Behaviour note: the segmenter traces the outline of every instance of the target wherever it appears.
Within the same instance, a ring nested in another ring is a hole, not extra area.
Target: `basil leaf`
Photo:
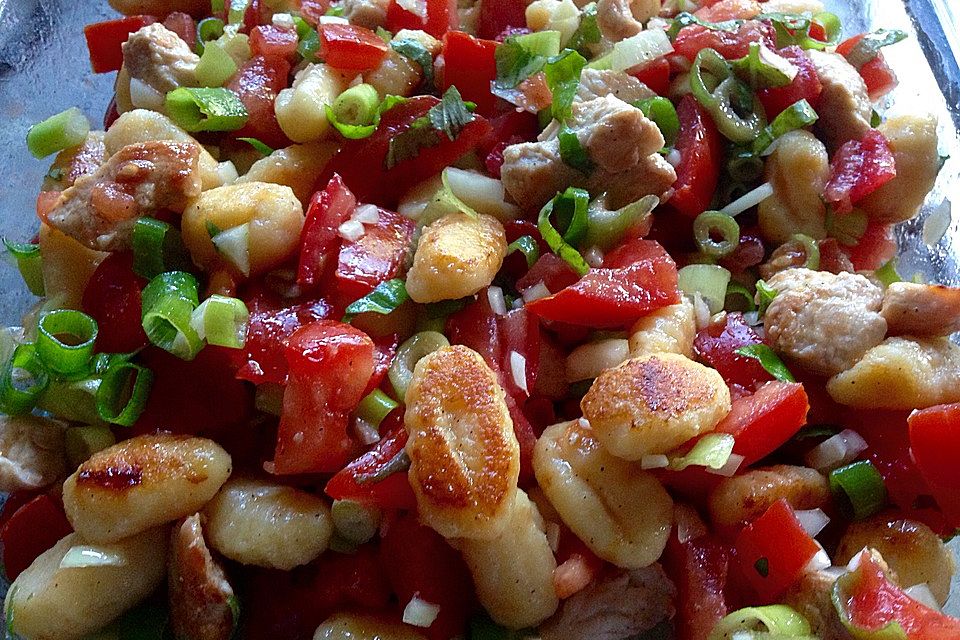
[[[899,42],[907,38],[907,34],[900,30],[893,30],[881,29],[871,33],[864,35],[845,56],[848,62],[858,70],[876,58],[882,48]]]
[[[755,286],[758,297],[758,315],[762,316],[770,304],[775,298],[779,291],[768,286],[764,280],[761,279],[757,281]]]
[[[500,89],[511,89],[542,69],[550,57],[559,54],[560,33],[556,31],[542,31],[518,36],[510,36],[495,50],[495,59],[497,72],[495,86]]]
[[[576,95],[582,71],[587,62],[585,58],[577,52],[571,49],[566,49],[558,56],[550,58],[543,68],[547,85],[552,94],[551,111],[552,117],[562,123],[570,116],[572,104]]]
[[[680,123],[675,108],[669,99],[659,96],[636,101],[633,105],[642,111],[645,116],[654,122],[660,130],[665,142],[665,147],[671,147],[675,142],[680,130]]]
[[[601,32],[598,25],[597,16],[597,7],[595,1],[583,7],[581,12],[580,23],[566,46],[583,54],[587,49],[588,45],[600,43],[601,39]]]
[[[451,86],[443,95],[440,103],[429,110],[427,116],[434,129],[443,132],[451,142],[455,139],[466,125],[473,121],[474,117],[462,99],[461,95],[455,86]]]
[[[372,292],[350,304],[345,311],[344,321],[348,321],[354,316],[361,313],[375,313],[383,315],[388,315],[410,298],[406,290],[404,281],[400,279],[393,279],[379,284]]]
[[[767,344],[754,344],[741,347],[735,350],[736,354],[752,358],[758,360],[765,370],[773,376],[776,380],[787,382],[795,382],[795,379],[787,367],[775,352]]]
[[[578,274],[585,275],[589,270],[589,266],[573,245],[585,236],[587,228],[587,210],[590,196],[586,190],[569,187],[546,204],[541,210],[538,217],[538,228],[544,240],[553,252],[573,267]],[[552,224],[550,218],[555,213],[560,227],[565,230],[562,233]]]
[[[390,42],[390,46],[398,53],[411,60],[421,67],[423,74],[423,88],[428,92],[432,91],[434,86],[434,74],[433,57],[423,44],[418,41],[411,38],[404,38],[399,40],[394,40]]]
[[[666,33],[671,40],[674,40],[681,29],[687,26],[694,25],[698,25],[710,30],[715,31],[736,32],[744,21],[740,20],[731,20],[715,23],[704,20],[688,12],[682,12],[669,21],[670,26]]]
[[[528,268],[533,266],[539,258],[539,247],[533,237],[528,235],[524,235],[508,245],[507,250],[507,256],[516,251],[520,251],[524,255]]]
[[[465,126],[475,119],[467,103],[463,101],[459,92],[455,86],[451,86],[444,94],[440,102],[429,110],[426,115],[414,121],[409,128],[390,139],[387,156],[385,162],[386,169],[390,169],[401,162],[417,157],[422,148],[437,146],[441,141],[441,132],[451,141],[455,140]]]
[[[562,161],[567,165],[586,175],[591,174],[595,166],[586,150],[582,146],[575,132],[567,128],[563,128],[558,135],[560,156]]]

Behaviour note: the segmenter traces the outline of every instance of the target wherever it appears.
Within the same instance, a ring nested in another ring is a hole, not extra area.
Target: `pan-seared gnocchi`
[[[7,593],[4,611],[9,628],[19,636],[33,640],[77,640],[101,628],[151,594],[162,582],[166,570],[167,528],[161,527],[148,530],[111,544],[91,546],[89,542],[75,533],[70,534],[37,558],[13,583]],[[70,566],[74,557],[84,553],[88,555],[98,554],[107,564],[80,566]]]
[[[314,190],[314,185],[329,160],[338,149],[333,142],[320,142],[318,143],[292,145],[288,147],[276,150],[271,154],[254,162],[246,174],[240,177],[237,182],[261,182],[285,185],[291,188],[298,200],[302,203],[309,202]]]
[[[661,308],[639,319],[630,330],[629,345],[631,357],[637,357],[657,353],[676,353],[692,358],[693,343],[697,330],[693,303],[685,296],[679,303]]]
[[[253,479],[235,478],[226,483],[220,492],[204,509],[209,540],[212,547],[227,558],[245,564],[287,570],[307,563],[319,556],[327,548],[332,532],[332,525],[329,506],[321,498],[295,488]]]
[[[796,130],[781,136],[767,163],[766,175],[774,190],[773,195],[760,203],[758,210],[758,221],[765,237],[778,244],[788,241],[794,234],[801,233],[816,239],[826,237],[825,210],[821,197],[830,175],[830,168],[826,146],[812,134],[803,130]]]
[[[647,566],[659,558],[665,546],[672,522],[673,501],[655,477],[635,464],[613,456],[604,449],[589,428],[580,420],[550,426],[538,440],[534,451],[533,464],[536,477],[543,491],[568,527],[598,556],[620,567],[633,568]]]
[[[279,92],[276,98],[274,107],[278,123],[286,135],[295,142],[310,142],[323,138],[330,127],[325,108],[332,105],[337,97],[346,87],[347,83],[342,74],[325,64],[310,64],[297,73],[292,86]]]
[[[514,503],[519,474],[519,447],[505,400],[505,394],[494,373],[479,354],[464,346],[443,347],[418,361],[406,395],[405,425],[409,435],[406,451],[411,461],[409,476],[423,522],[448,538],[494,539],[507,526]]]
[[[480,602],[495,621],[509,628],[518,629],[536,625],[551,616],[557,608],[558,600],[553,583],[553,573],[557,565],[545,533],[544,522],[534,504],[523,491],[518,489],[508,524],[498,537],[491,540],[461,540],[457,544],[471,572]]]
[[[418,632],[411,626],[384,621],[372,616],[344,612],[335,614],[323,622],[314,633],[313,640],[425,640],[425,636]]]
[[[632,359],[599,375],[581,402],[584,417],[589,421],[594,435],[613,455],[628,460],[639,460],[647,454],[664,454],[696,436],[713,429],[730,410],[731,402],[728,387],[718,372],[681,355],[672,353],[658,353]]]
[[[742,474],[721,480],[709,497],[709,510],[712,522],[718,526],[735,526],[749,522],[761,515],[775,502],[784,497],[795,510],[805,510],[825,507],[830,501],[830,491],[827,479],[815,470],[804,467],[785,465],[777,465],[769,467],[749,470]]]
[[[194,513],[214,496],[231,473],[231,458],[217,443],[203,438],[168,435],[145,435],[129,439],[98,452],[80,466],[64,483],[63,494],[64,508],[72,526],[86,540],[100,543],[112,542]]]

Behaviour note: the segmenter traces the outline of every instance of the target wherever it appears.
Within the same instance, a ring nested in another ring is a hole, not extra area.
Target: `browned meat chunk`
[[[918,284],[906,282],[897,282],[890,285],[885,291],[881,312],[888,325],[888,332],[892,335],[911,335],[921,337],[946,336],[960,330],[960,288],[946,286],[937,284],[933,285]]]

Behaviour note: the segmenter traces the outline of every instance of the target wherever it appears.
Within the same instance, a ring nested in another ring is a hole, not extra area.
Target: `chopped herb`
[[[586,59],[577,52],[571,49],[566,49],[560,55],[550,58],[543,68],[547,85],[552,94],[551,111],[552,117],[562,123],[570,116],[571,107],[576,95],[582,71],[586,64]]]
[[[544,31],[524,35],[507,37],[501,45],[496,48],[495,57],[497,74],[495,84],[498,89],[511,89],[542,69],[550,57],[559,54],[560,33],[556,31]]]
[[[444,94],[439,104],[431,108],[426,115],[414,121],[407,130],[390,139],[386,161],[386,169],[390,169],[401,162],[417,157],[422,148],[437,146],[441,141],[441,131],[450,141],[455,140],[465,126],[474,120],[468,103],[464,102],[455,86],[451,86]]]
[[[429,110],[427,115],[433,128],[444,133],[449,140],[454,140],[467,125],[473,121],[474,117],[467,105],[462,99],[461,95],[455,86],[451,86],[443,95],[440,103]]]
[[[660,130],[665,142],[666,147],[672,146],[676,140],[680,129],[680,123],[675,108],[669,99],[659,96],[636,101],[633,106],[637,107],[644,115],[655,123]]]
[[[779,291],[768,286],[764,280],[761,279],[757,281],[755,286],[758,298],[758,313],[761,317],[775,298]]]
[[[582,146],[575,132],[569,129],[565,128],[558,134],[560,156],[564,163],[586,175],[590,175],[595,167],[587,152]]]
[[[372,135],[379,125],[382,115],[394,107],[405,102],[408,98],[392,95],[387,95],[377,108],[371,124],[352,124],[340,121],[333,107],[329,105],[325,106],[326,113],[328,120],[338,131],[343,136],[348,139],[361,139],[366,138]]]
[[[64,179],[65,173],[62,168],[52,168],[47,172],[47,177],[55,181],[60,181]]]
[[[882,123],[882,119],[880,114],[874,108],[871,113],[871,119],[870,121],[871,127],[876,128]]]
[[[761,557],[754,563],[754,567],[758,574],[762,577],[766,578],[769,574],[769,560],[765,557]]]
[[[422,43],[411,38],[402,38],[404,39],[390,41],[390,46],[398,53],[409,59],[418,65],[422,69],[423,77],[423,88],[428,92],[432,91],[434,86],[434,73],[433,58],[431,54]]]
[[[585,275],[589,270],[589,266],[574,246],[585,236],[588,224],[587,212],[589,201],[589,193],[582,189],[570,187],[567,190],[557,195],[541,209],[538,219],[538,228],[543,238],[553,252],[573,267],[578,274]],[[550,221],[553,215],[557,220],[556,226]]]
[[[255,138],[249,137],[239,137],[238,140],[248,143],[263,156],[268,156],[272,154],[274,150],[263,142]]]
[[[900,30],[880,29],[874,32],[864,35],[845,56],[848,62],[858,70],[876,58],[882,48],[899,42],[907,38],[907,34]]]
[[[601,32],[598,25],[597,16],[597,7],[594,1],[582,8],[579,26],[566,46],[583,54],[588,52],[588,45],[596,44],[601,41]]]
[[[679,14],[670,21],[670,26],[666,33],[671,40],[674,40],[681,29],[687,26],[694,25],[698,25],[710,30],[715,31],[736,32],[739,28],[743,21],[739,20],[729,20],[717,23],[707,21],[697,17],[689,12],[684,12]]]
[[[754,88],[769,88],[782,87],[790,84],[798,71],[797,67],[781,56],[759,43],[750,43],[748,55],[730,62],[735,74]]]
[[[372,292],[350,304],[345,311],[344,321],[349,321],[353,316],[363,313],[375,313],[383,315],[388,315],[410,298],[406,290],[404,281],[400,279],[392,279],[378,285]]]
[[[765,344],[751,344],[736,349],[734,353],[758,360],[765,370],[769,373],[777,380],[785,382],[795,382],[795,379],[789,370],[772,348]]]

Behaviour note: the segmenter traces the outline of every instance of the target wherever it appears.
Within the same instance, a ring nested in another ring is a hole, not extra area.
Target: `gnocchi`
[[[629,344],[630,356],[637,357],[657,353],[677,353],[691,358],[693,353],[693,343],[697,330],[693,303],[685,296],[679,303],[656,310],[638,320],[630,330]]]
[[[258,480],[243,478],[229,480],[203,511],[207,519],[207,531],[211,546],[227,558],[245,564],[287,570],[307,563],[319,556],[327,547],[333,531],[329,506],[321,498],[294,488]]]
[[[325,620],[315,631],[313,640],[425,640],[425,637],[411,626],[387,622],[374,617],[353,613],[337,613]]]
[[[62,308],[80,309],[83,293],[90,278],[98,266],[109,254],[86,247],[74,238],[47,224],[41,223],[39,235],[42,274],[45,294],[49,299],[57,301]]]
[[[637,465],[613,456],[603,448],[589,428],[579,420],[550,426],[538,440],[534,451],[533,467],[540,486],[567,526],[598,556],[620,567],[637,568],[649,565],[659,558],[665,546],[672,523],[673,501],[654,476],[640,469]]]
[[[722,527],[732,527],[749,522],[761,515],[775,502],[784,497],[795,510],[805,510],[824,507],[829,504],[831,495],[827,479],[815,470],[799,466],[778,465],[770,467],[749,470],[742,474],[721,480],[710,496],[708,505],[711,519],[715,525]]]
[[[246,174],[238,179],[239,183],[252,182],[260,182],[289,186],[300,203],[309,202],[314,190],[314,186],[325,166],[338,148],[331,142],[316,143],[297,145],[275,150],[272,154],[254,162]]]
[[[410,96],[421,82],[422,72],[416,63],[390,48],[379,66],[366,72],[363,76],[363,81],[376,89],[380,97],[384,99],[387,95]]]
[[[463,346],[443,347],[419,360],[406,393],[405,425],[409,435],[406,451],[411,461],[409,479],[416,496],[422,521],[447,538],[494,539],[507,526],[514,503],[519,475],[519,447],[505,400],[505,394],[494,373],[479,354]]]
[[[815,68],[822,86],[822,91],[819,98],[818,111],[821,117],[817,120],[816,129],[834,150],[849,140],[860,140],[871,127],[872,106],[865,82],[858,71],[841,54],[812,50],[806,53]]]
[[[414,257],[413,264],[407,274],[406,288],[411,298],[419,304],[460,298],[474,294],[491,283],[501,266],[506,255],[507,245],[504,229],[500,222],[488,215],[471,216],[465,213],[451,213],[432,223],[423,230]]]
[[[612,455],[628,460],[639,460],[645,455],[666,453],[701,433],[712,430],[730,410],[731,402],[728,387],[718,372],[678,354],[659,353],[632,359],[599,375],[581,402],[584,418],[589,422],[594,436]]]
[[[782,135],[767,162],[766,175],[774,190],[773,195],[760,203],[758,209],[758,220],[763,236],[776,244],[782,244],[799,232],[817,240],[826,237],[825,208],[821,197],[830,175],[829,159],[825,145],[812,134],[801,129]]]
[[[217,443],[203,438],[160,434],[137,436],[98,452],[80,466],[65,482],[63,488],[63,501],[66,514],[72,526],[85,540],[98,543],[113,542],[194,513],[215,495],[231,473],[231,458]]]
[[[509,628],[518,629],[536,625],[551,616],[559,605],[553,582],[553,573],[557,565],[545,534],[544,522],[533,503],[523,491],[517,490],[508,524],[498,537],[491,540],[461,540],[458,545],[474,579],[474,583],[480,602],[495,621]]]
[[[60,567],[70,550],[90,543],[76,533],[71,533],[37,558],[13,583],[7,593],[4,609],[9,628],[19,636],[37,640],[78,640],[99,629],[147,597],[163,582],[165,569],[167,528],[153,528],[109,545],[97,546],[97,550],[112,559],[112,564],[100,566]]]
[[[274,103],[274,109],[278,123],[285,134],[294,142],[309,142],[321,139],[329,129],[325,106],[332,106],[335,99],[348,86],[342,74],[324,64],[309,64],[297,73],[292,86],[279,92]]]

